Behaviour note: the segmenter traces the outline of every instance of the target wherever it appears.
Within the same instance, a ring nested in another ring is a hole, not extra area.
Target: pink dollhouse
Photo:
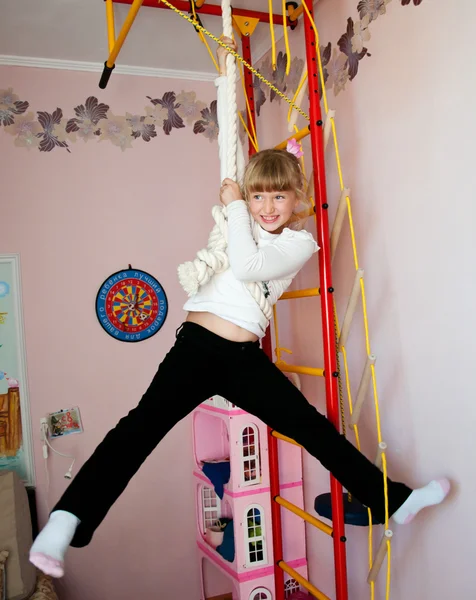
[[[200,600],[207,600],[207,583],[205,579],[205,562],[209,560],[229,581],[229,590],[233,600],[275,600],[275,590],[267,427],[263,422],[219,396],[214,396],[200,405],[193,413],[193,443],[195,463],[194,477],[197,518],[197,543],[200,561],[201,583]],[[303,509],[303,493],[301,448],[279,441],[280,496]],[[304,521],[289,511],[282,511],[282,520],[284,560],[303,577],[308,578],[306,557]],[[299,591],[299,584],[285,575],[285,597],[290,598]]]

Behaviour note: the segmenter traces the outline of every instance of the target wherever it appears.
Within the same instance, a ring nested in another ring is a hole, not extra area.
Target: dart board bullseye
[[[96,299],[96,315],[103,329],[112,337],[124,342],[137,342],[146,340],[156,334],[160,329],[165,321],[168,310],[168,304],[165,292],[160,283],[151,275],[144,271],[130,268],[119,271],[109,276],[100,287]]]

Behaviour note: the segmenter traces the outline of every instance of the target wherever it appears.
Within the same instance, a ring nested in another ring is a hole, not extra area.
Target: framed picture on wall
[[[0,255],[0,470],[15,470],[27,486],[34,486],[34,468],[32,446],[31,422],[28,392],[25,343],[20,272],[20,259],[18,254]]]

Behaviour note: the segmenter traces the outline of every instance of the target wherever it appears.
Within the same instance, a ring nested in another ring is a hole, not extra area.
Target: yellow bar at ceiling
[[[292,503],[286,500],[280,496],[276,496],[274,499],[277,503],[285,508],[303,519],[312,525],[325,533],[331,537],[333,533],[333,529],[328,525],[319,519],[316,518]]]
[[[310,297],[319,296],[320,292],[319,288],[307,288],[307,289],[285,292],[278,300],[285,300],[290,299]]]
[[[297,141],[299,141],[304,138],[308,135],[310,134],[310,130],[309,126],[306,126],[279,144],[275,146],[275,149],[281,150],[286,149],[287,144],[289,140],[294,139]]]
[[[319,600],[330,600],[330,598],[323,593],[314,586],[307,580],[295,570],[288,565],[288,564],[281,560],[278,562],[278,566],[287,573],[293,578],[316,598]]]
[[[286,372],[295,373],[314,376],[318,376],[323,377],[324,375],[324,370],[319,368],[315,368],[302,366],[288,365],[285,361],[279,360],[275,364],[281,371]]]
[[[113,0],[106,0],[106,17],[107,25],[108,43],[108,47],[110,54],[114,48],[115,40],[115,32],[114,13]]]
[[[143,2],[143,0],[134,0],[129,11],[116,41],[113,48],[110,52],[110,54],[106,62],[106,66],[110,69],[114,67],[115,61],[118,55],[127,36],[132,25]]]
[[[294,440],[293,439],[289,437],[279,433],[272,429],[271,434],[272,436],[283,441],[287,442],[302,448],[302,446]]]

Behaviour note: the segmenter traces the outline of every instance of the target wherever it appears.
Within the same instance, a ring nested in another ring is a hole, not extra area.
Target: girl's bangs
[[[247,174],[244,184],[248,191],[261,192],[286,191],[294,190],[299,187],[299,183],[293,170],[282,164],[278,165],[273,161],[264,161],[254,165]]]

